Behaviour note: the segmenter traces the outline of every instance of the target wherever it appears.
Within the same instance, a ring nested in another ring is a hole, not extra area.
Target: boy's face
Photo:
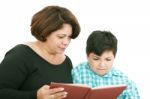
[[[90,53],[88,57],[87,56],[90,67],[92,70],[93,71],[97,74],[101,76],[104,76],[111,68],[113,64],[115,58],[112,51],[108,50],[106,51],[104,51],[101,56],[99,56],[93,53]]]

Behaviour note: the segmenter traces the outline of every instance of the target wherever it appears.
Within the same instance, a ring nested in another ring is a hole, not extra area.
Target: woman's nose
[[[70,39],[64,39],[63,42],[64,45],[68,45],[70,43]]]

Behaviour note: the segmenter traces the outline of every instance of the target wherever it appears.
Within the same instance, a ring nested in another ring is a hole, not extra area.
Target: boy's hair
[[[73,39],[77,37],[79,35],[80,31],[80,26],[77,19],[73,13],[68,9],[63,7],[57,6],[48,6],[42,9],[42,10],[38,12],[34,15],[33,16],[31,22],[31,32],[33,36],[37,39],[41,41],[46,41],[47,36],[48,36],[53,32],[61,28],[62,28],[63,24],[70,24],[72,28],[72,34],[71,38]]]
[[[98,31],[93,31],[89,36],[87,40],[86,51],[87,56],[92,52],[96,54],[97,55],[101,56],[101,55],[104,51],[109,50],[113,51],[114,58],[116,56],[117,48],[117,39],[111,32],[107,31],[102,31],[96,30]]]

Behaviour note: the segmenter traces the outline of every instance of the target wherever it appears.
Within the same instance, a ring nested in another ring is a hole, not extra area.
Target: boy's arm
[[[72,73],[73,83],[81,83],[80,74],[78,70],[76,69],[78,68],[74,68],[73,70],[72,68]]]
[[[133,81],[131,81],[128,83],[128,87],[127,88],[123,93],[125,97],[125,99],[140,99],[140,97],[137,86],[136,85]]]
[[[130,92],[133,94],[131,95],[135,97],[132,99],[140,99],[140,95],[139,94],[138,89],[135,83],[131,81],[129,85],[129,90],[132,90]],[[130,98],[130,97],[129,96],[129,98]]]

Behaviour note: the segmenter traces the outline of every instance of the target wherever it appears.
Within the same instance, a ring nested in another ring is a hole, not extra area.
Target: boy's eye
[[[111,59],[106,59],[106,61],[111,61]]]

